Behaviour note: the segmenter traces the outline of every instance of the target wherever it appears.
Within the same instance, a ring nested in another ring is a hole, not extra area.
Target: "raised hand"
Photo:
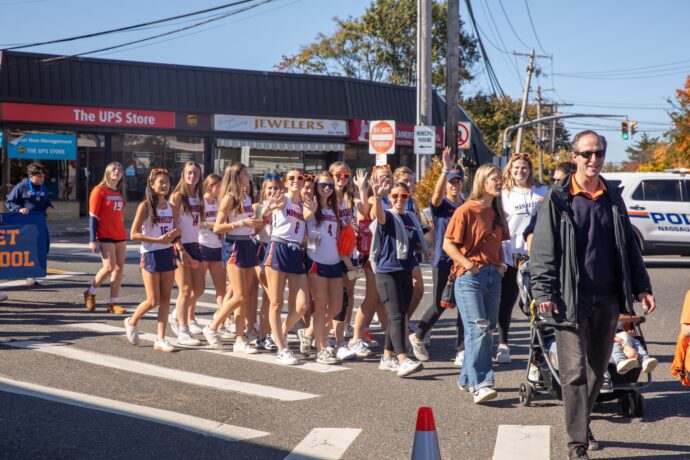
[[[451,169],[453,161],[453,157],[450,146],[446,146],[443,151],[442,154],[443,167],[447,170]]]
[[[277,191],[268,198],[267,204],[266,211],[270,213],[277,209],[281,208],[285,202],[285,195],[282,193]]]
[[[367,172],[358,169],[355,174],[354,184],[360,189],[364,186],[367,176]]]
[[[307,209],[313,213],[317,210],[317,201],[316,196],[314,196],[310,198],[308,197],[304,199],[304,205]]]
[[[375,174],[370,178],[370,183],[374,197],[379,198],[384,191],[385,191],[386,187],[385,180],[381,181],[377,178]]]

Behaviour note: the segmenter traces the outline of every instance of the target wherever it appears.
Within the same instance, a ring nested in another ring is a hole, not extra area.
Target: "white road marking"
[[[178,428],[188,431],[232,441],[246,440],[266,436],[270,433],[243,427],[225,424],[221,422],[201,418],[185,414],[108,399],[96,396],[43,386],[0,377],[0,391],[23,395],[88,409],[131,417]]]
[[[23,342],[4,342],[4,345],[18,348],[29,349],[83,362],[169,380],[190,384],[209,387],[216,389],[286,401],[294,401],[314,398],[318,395],[263,385],[215,377],[163,367],[80,349],[65,344],[25,341]]]
[[[276,361],[274,353],[260,353],[254,354],[236,353],[229,351],[220,352],[216,350],[206,347],[179,347],[173,339],[171,343],[178,348],[184,348],[185,350],[214,353],[220,356],[226,356],[254,361],[274,365],[283,366]],[[284,366],[284,367],[321,373],[328,373],[349,370],[349,368],[339,365],[328,365],[302,360],[299,364],[292,366]],[[99,323],[76,323],[64,325],[67,327],[78,328],[109,334],[114,334],[125,335],[124,328],[117,327]],[[139,332],[139,337],[141,341],[154,342],[157,337],[153,334]]]
[[[314,428],[283,460],[314,460],[318,459],[327,460],[336,460],[341,458],[350,445],[357,437],[361,433],[362,429],[344,428]]]
[[[550,426],[538,425],[499,425],[497,435],[493,456],[493,460],[503,460],[507,459],[516,460],[549,460],[550,456]]]
[[[79,249],[84,254],[92,254],[99,255],[96,253],[91,253],[87,243],[81,243],[59,242],[51,242],[50,249]],[[126,247],[127,251],[138,251],[140,244],[127,244]]]
[[[64,279],[76,276],[84,275],[86,273],[76,272],[67,272],[63,274],[50,274],[45,277],[36,278],[36,280],[41,281],[41,280],[46,281]],[[5,287],[15,287],[26,286],[26,282],[25,278],[20,280],[16,280],[8,281],[0,283],[0,288]]]

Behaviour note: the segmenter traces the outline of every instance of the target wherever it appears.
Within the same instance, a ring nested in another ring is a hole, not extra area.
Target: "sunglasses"
[[[404,200],[409,198],[409,194],[408,193],[404,193],[396,194],[398,193],[394,193],[390,195],[393,200],[402,199]]]
[[[287,180],[292,181],[297,181],[301,182],[305,179],[303,175],[296,176],[294,175],[289,175],[291,176],[287,176]]]
[[[530,159],[530,155],[526,153],[515,153],[511,155],[511,158],[516,159]]]
[[[372,167],[373,171],[376,171],[380,169],[386,169],[391,170],[391,166],[388,164],[385,164],[381,165],[376,165]]]
[[[334,183],[330,182],[317,182],[316,185],[325,188],[332,188],[334,187]]]
[[[582,157],[586,159],[589,159],[594,155],[599,158],[604,158],[606,154],[605,150],[592,150],[594,151],[589,151],[575,152],[576,155]]]
[[[153,168],[150,173],[152,174],[150,175],[159,174],[168,174],[168,170],[164,168]]]
[[[304,180],[308,182],[314,182],[316,177],[314,174],[304,174]]]
[[[337,173],[333,176],[338,180],[343,179],[347,180],[350,178],[351,174],[349,173]]]

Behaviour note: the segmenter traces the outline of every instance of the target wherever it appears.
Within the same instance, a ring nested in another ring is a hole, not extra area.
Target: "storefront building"
[[[68,59],[49,61],[53,56],[28,53],[0,52],[0,126],[2,134],[2,199],[25,174],[24,167],[32,161],[41,161],[49,171],[48,188],[59,209],[54,217],[70,219],[86,214],[89,190],[101,180],[106,164],[116,160],[124,165],[128,200],[135,203],[142,197],[150,167],[162,167],[169,170],[176,184],[184,162],[195,161],[201,165],[204,175],[214,172],[221,174],[228,160],[241,161],[249,166],[255,187],[267,176],[279,176],[291,168],[320,171],[336,160],[344,160],[353,168],[369,167],[375,163],[367,148],[369,120],[392,119],[398,123],[397,150],[389,162],[393,165],[415,166],[412,142],[415,113],[415,89],[343,78],[181,66],[95,59]],[[444,101],[435,94],[433,106],[433,122],[437,129],[437,148],[442,148]],[[491,153],[478,138],[469,154],[477,164],[490,160]]]

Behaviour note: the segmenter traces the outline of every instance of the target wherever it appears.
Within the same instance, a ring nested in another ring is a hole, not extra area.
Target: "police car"
[[[636,236],[644,254],[673,254],[690,256],[690,169],[680,169],[662,173],[603,173],[604,178],[615,186],[620,187]]]

